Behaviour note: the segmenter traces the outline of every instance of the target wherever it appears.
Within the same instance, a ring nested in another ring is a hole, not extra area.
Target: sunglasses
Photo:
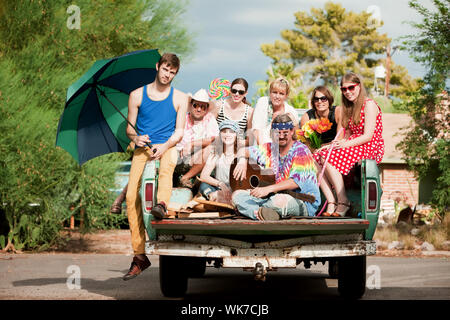
[[[287,135],[291,134],[293,133],[289,130],[277,130],[278,132],[278,136],[280,137],[289,136]]]
[[[319,101],[324,102],[328,101],[328,98],[326,96],[323,96],[319,97],[314,97],[313,100],[314,102],[318,102]]]
[[[245,91],[243,90],[231,89],[231,93],[234,94],[239,93],[239,95],[241,95],[245,94]]]
[[[194,109],[196,109],[200,107],[202,111],[203,110],[206,110],[208,108],[208,104],[202,104],[194,102],[192,105]]]
[[[348,91],[353,92],[358,85],[359,87],[359,84],[353,84],[355,85],[351,85],[347,87],[340,87],[340,89],[342,93],[346,93]]]

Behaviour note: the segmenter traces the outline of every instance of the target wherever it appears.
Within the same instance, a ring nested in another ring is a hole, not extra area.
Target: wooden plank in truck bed
[[[364,232],[369,226],[369,221],[364,219],[358,219],[348,218],[344,219],[334,218],[327,219],[321,218],[310,218],[306,219],[290,219],[275,221],[256,221],[248,219],[165,219],[151,222],[152,228],[159,234],[209,234],[213,235],[222,234],[248,235],[257,234],[275,235],[298,234],[330,234],[353,233]]]

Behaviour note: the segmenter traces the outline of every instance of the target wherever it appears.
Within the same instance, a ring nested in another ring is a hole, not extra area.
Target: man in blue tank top
[[[145,229],[139,193],[140,181],[147,160],[160,160],[160,167],[158,183],[157,198],[159,202],[152,210],[152,214],[157,218],[162,218],[166,213],[172,190],[172,175],[177,162],[177,150],[175,146],[182,139],[188,103],[188,96],[184,93],[171,87],[171,83],[179,69],[180,63],[176,55],[169,53],[164,53],[156,66],[157,74],[154,82],[130,92],[128,111],[128,121],[137,128],[138,134],[131,125],[127,125],[126,134],[136,145],[130,170],[128,188],[126,196],[127,212],[132,241],[134,256],[130,269],[123,279],[128,280],[135,277],[151,265],[145,254]],[[152,144],[152,151],[147,145]]]

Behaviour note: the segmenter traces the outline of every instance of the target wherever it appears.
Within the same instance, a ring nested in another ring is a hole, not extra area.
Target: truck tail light
[[[144,198],[145,203],[145,207],[147,211],[150,211],[152,209],[153,205],[153,192],[154,188],[153,187],[153,183],[148,183],[148,181],[145,185],[145,200]]]
[[[378,195],[376,182],[372,181],[369,181],[368,184],[368,191],[367,204],[368,210],[369,210],[373,211],[377,209]]]

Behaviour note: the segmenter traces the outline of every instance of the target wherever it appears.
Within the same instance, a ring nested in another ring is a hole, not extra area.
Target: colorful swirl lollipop
[[[229,80],[222,78],[217,78],[213,80],[212,80],[209,87],[209,91],[208,94],[210,98],[216,100],[227,97],[230,93],[230,90],[231,84]]]

